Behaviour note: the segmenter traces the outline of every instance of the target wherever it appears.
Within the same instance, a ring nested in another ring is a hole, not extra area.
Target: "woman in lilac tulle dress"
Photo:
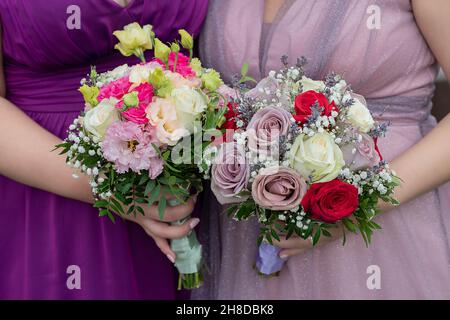
[[[96,210],[90,206],[91,197],[87,178],[73,179],[69,168],[64,166],[64,158],[50,151],[66,134],[66,130],[83,107],[83,99],[78,90],[80,80],[90,71],[90,65],[95,65],[102,72],[124,63],[136,64],[136,59],[123,57],[113,48],[116,41],[112,33],[135,21],[141,24],[152,24],[158,37],[171,42],[177,35],[177,29],[184,28],[195,34],[199,32],[207,10],[207,0],[36,0],[30,1],[0,0],[0,9],[2,54],[0,54],[0,299],[164,299],[187,298],[186,292],[177,293],[177,274],[170,260],[175,260],[165,239],[189,232],[199,221],[193,218],[181,227],[172,227],[147,217],[136,220],[141,226],[131,222],[119,221],[114,225],[107,219],[100,219]],[[170,208],[185,216],[192,211],[193,203],[192,199],[187,205]],[[146,209],[150,215],[153,209]]]
[[[450,179],[448,139],[450,135],[450,119],[448,115],[437,127],[435,120],[430,114],[434,83],[438,68],[431,47],[445,71],[450,76],[450,26],[448,18],[450,6],[448,1],[398,0],[248,0],[212,0],[201,40],[201,57],[205,64],[221,72],[225,80],[230,81],[233,74],[239,73],[242,63],[249,62],[249,75],[258,79],[281,67],[280,57],[286,53],[294,64],[297,57],[305,56],[310,60],[306,70],[311,78],[320,79],[332,71],[342,74],[355,91],[365,96],[371,110],[376,118],[391,122],[387,136],[379,141],[381,150],[397,172],[405,181],[397,196],[403,204],[377,218],[383,229],[375,234],[370,248],[366,248],[360,236],[349,236],[345,247],[337,240],[312,249],[309,242],[296,239],[278,244],[286,249],[280,253],[290,257],[278,278],[261,279],[252,268],[256,256],[258,227],[257,221],[233,222],[224,215],[220,216],[220,229],[214,230],[215,221],[211,221],[209,259],[216,276],[210,293],[203,292],[200,296],[237,299],[339,299],[450,298],[450,185],[442,185]],[[211,195],[210,208],[204,209],[212,219],[223,212]]]

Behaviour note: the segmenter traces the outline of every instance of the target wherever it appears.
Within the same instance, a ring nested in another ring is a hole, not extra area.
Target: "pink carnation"
[[[195,71],[190,67],[189,57],[181,53],[178,53],[178,59],[176,65],[176,70],[174,70],[175,63],[176,57],[176,53],[172,52],[171,52],[168,57],[168,69],[173,72],[176,72],[180,74],[184,77],[186,78],[195,77],[196,75]],[[158,58],[156,58],[152,61],[159,63],[162,67],[164,69],[166,68],[166,64],[161,60]]]
[[[152,144],[155,140],[153,133],[150,128],[144,128],[132,122],[126,122],[116,121],[110,125],[106,133],[105,139],[102,143],[102,149],[104,157],[109,161],[114,163],[115,170],[120,173],[124,173],[131,169],[134,172],[139,172],[142,170],[149,170],[149,177],[153,179],[160,175],[163,169],[163,161],[156,152]]]
[[[113,97],[119,100],[122,99],[124,95],[128,92],[132,84],[129,80],[128,77],[123,77],[119,79],[108,84],[101,88],[98,96],[98,100],[101,101],[104,99],[108,99],[112,97]]]
[[[153,87],[148,83],[142,83],[131,91],[131,92],[135,91],[138,92],[139,105],[135,108],[131,108],[123,112],[122,115],[128,120],[137,124],[144,124],[148,122],[148,119],[145,111],[147,107],[151,102],[153,97]],[[115,106],[121,109],[123,106],[123,101],[121,101]]]

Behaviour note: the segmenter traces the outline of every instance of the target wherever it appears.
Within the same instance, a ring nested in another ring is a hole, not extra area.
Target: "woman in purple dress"
[[[96,210],[91,207],[90,189],[86,178],[73,179],[71,170],[65,166],[64,158],[50,151],[66,134],[66,130],[83,106],[82,96],[77,92],[79,81],[94,64],[100,73],[124,63],[137,63],[132,58],[126,59],[113,49],[115,42],[112,32],[134,21],[144,24],[152,24],[158,37],[171,42],[177,35],[177,29],[184,28],[194,34],[198,33],[206,13],[207,0],[147,0],[36,0],[30,1],[0,0],[1,38],[2,50],[0,56],[0,289],[0,299],[173,299],[187,296],[177,294],[176,287],[177,274],[171,262],[175,257],[165,240],[187,234],[199,221],[193,218],[180,227],[171,227],[157,219],[154,208],[146,208],[146,216],[130,222],[118,221],[115,225],[106,219],[98,218]],[[194,202],[192,198],[186,205],[170,208],[167,216],[174,220],[189,215],[192,211]]]
[[[358,234],[347,237],[347,244],[343,248],[340,238],[312,249],[310,241],[293,238],[277,244],[283,248],[279,256],[290,257],[279,277],[261,279],[252,268],[256,256],[258,227],[258,221],[236,222],[222,215],[219,233],[211,227],[210,241],[213,245],[209,252],[212,261],[220,262],[212,265],[215,275],[214,296],[227,299],[413,299],[450,298],[450,184],[444,184],[450,180],[450,114],[437,125],[430,113],[438,60],[448,77],[450,74],[450,2],[446,0],[261,0],[210,0],[208,17],[200,41],[200,52],[203,63],[221,72],[224,79],[228,81],[238,72],[244,62],[249,62],[249,74],[258,80],[281,67],[280,57],[287,53],[292,64],[297,57],[305,56],[310,60],[306,70],[310,77],[320,79],[332,71],[343,75],[355,91],[366,97],[369,107],[378,119],[391,122],[387,136],[379,141],[382,152],[404,182],[395,195],[403,204],[376,218],[384,229],[374,234],[371,247],[367,248]],[[215,206],[207,212],[212,219],[224,210],[211,200],[204,204]],[[217,243],[222,243],[222,251],[217,250]]]

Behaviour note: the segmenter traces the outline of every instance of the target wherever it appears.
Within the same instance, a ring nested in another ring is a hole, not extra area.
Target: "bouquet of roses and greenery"
[[[224,110],[218,108],[220,97],[216,90],[222,83],[220,76],[215,70],[202,68],[200,60],[192,57],[193,39],[186,31],[180,30],[181,41],[165,44],[156,37],[150,25],[142,26],[134,22],[113,34],[120,40],[116,47],[125,56],[136,55],[142,61],[134,66],[122,65],[109,72],[98,74],[93,67],[88,78],[82,80],[81,92],[86,102],[84,109],[69,128],[67,139],[58,146],[67,157],[67,164],[89,176],[96,207],[102,216],[115,220],[115,215],[133,215],[144,214],[143,206],[157,205],[161,219],[167,206],[183,203],[193,194],[202,191],[201,175],[195,163],[207,145],[201,141],[205,132],[214,131],[223,119]],[[202,281],[200,270],[201,262],[201,247],[194,232],[185,238],[172,241],[171,245],[177,256],[175,264],[180,273],[180,287],[189,288],[198,287]],[[145,61],[144,51],[154,49],[154,59]],[[183,49],[190,52],[189,56],[182,53]]]
[[[279,249],[271,245],[274,238],[278,240],[281,233],[289,237],[295,234],[304,239],[310,239],[315,245],[322,236],[331,236],[330,228],[341,228],[345,239],[346,231],[359,232],[368,245],[374,230],[381,229],[374,219],[379,212],[377,205],[380,200],[393,204],[398,204],[393,197],[394,188],[399,185],[399,180],[390,169],[377,147],[377,139],[385,133],[386,124],[377,124],[368,109],[364,97],[353,92],[348,84],[339,75],[331,74],[323,81],[315,81],[305,76],[304,67],[307,59],[299,59],[296,66],[289,66],[283,56],[284,68],[277,72],[273,71],[248,92],[239,82],[234,90],[230,90],[227,117],[229,132],[220,143],[209,147],[207,153],[211,157],[210,165],[211,187],[219,202],[230,205],[228,211],[236,220],[244,220],[256,216],[260,223],[259,249],[256,266],[262,274],[271,275],[280,271],[285,261],[278,257]]]

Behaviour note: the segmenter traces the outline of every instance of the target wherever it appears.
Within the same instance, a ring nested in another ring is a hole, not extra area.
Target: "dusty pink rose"
[[[232,142],[220,145],[217,155],[213,163],[211,171],[211,189],[215,195],[219,203],[223,204],[238,203],[246,200],[246,197],[236,197],[243,189],[247,187],[250,175],[250,168],[248,164],[244,147]]]
[[[249,147],[253,150],[257,150],[262,153],[266,152],[266,149],[273,147],[274,144],[278,144],[279,140],[279,137],[287,135],[291,124],[292,115],[287,111],[283,109],[274,107],[267,107],[257,111],[248,124],[247,129],[249,140]]]
[[[307,185],[304,179],[293,169],[285,167],[272,167],[274,168],[265,169],[257,175],[252,185],[252,196],[256,203],[262,207],[265,208],[276,211],[281,211],[294,209],[300,205],[300,203],[307,191]]]
[[[353,142],[345,145],[341,147],[344,156],[344,160],[347,166],[352,170],[362,170],[373,167],[379,163],[381,159],[376,149],[375,143],[373,138],[367,134],[361,133],[362,138],[360,142]],[[353,149],[355,151],[353,154]]]

